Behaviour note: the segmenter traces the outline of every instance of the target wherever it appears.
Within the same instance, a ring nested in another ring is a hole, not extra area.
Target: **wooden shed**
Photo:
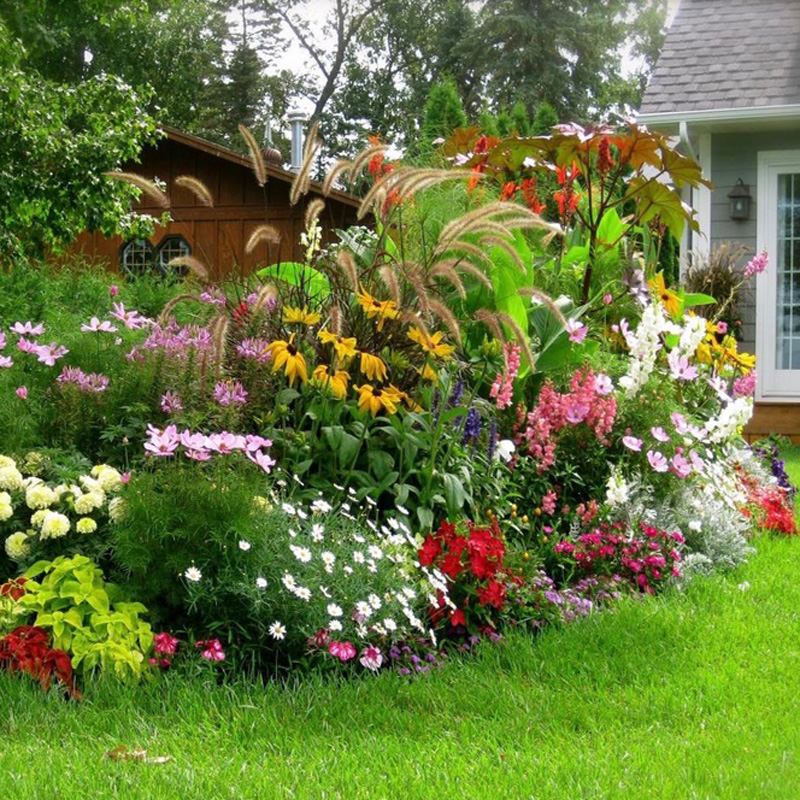
[[[288,200],[294,173],[272,164],[267,164],[268,180],[263,187],[259,186],[253,173],[251,159],[224,147],[164,125],[163,136],[156,145],[144,147],[139,162],[125,165],[124,170],[163,181],[171,201],[169,212],[173,220],[166,227],[158,226],[151,240],[125,240],[118,236],[106,237],[98,232],[84,233],[74,243],[72,251],[131,273],[162,270],[169,259],[190,253],[206,265],[212,278],[219,279],[232,272],[250,272],[255,268],[280,261],[303,260],[303,248],[299,243],[305,208],[310,199],[322,196],[318,183],[293,207]],[[325,200],[326,205],[321,217],[324,241],[336,229],[356,223],[357,197],[333,190]],[[255,227],[266,222],[274,226],[281,234],[280,245],[262,243],[251,253],[245,253],[245,244]],[[214,207],[203,206],[191,191],[176,185],[175,179],[183,175],[195,177],[208,187],[214,199]],[[159,217],[164,211],[144,195],[134,210]]]

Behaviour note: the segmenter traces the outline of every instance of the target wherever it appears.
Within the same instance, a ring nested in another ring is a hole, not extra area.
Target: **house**
[[[171,203],[169,211],[173,220],[166,227],[158,226],[151,240],[124,240],[118,236],[106,237],[99,232],[83,233],[74,244],[71,251],[114,266],[122,272],[134,274],[148,270],[163,271],[169,259],[189,254],[195,257],[208,267],[210,276],[215,280],[234,272],[248,272],[257,267],[282,261],[303,260],[304,249],[299,243],[305,208],[310,199],[321,196],[320,185],[312,183],[310,192],[293,207],[288,199],[295,173],[267,161],[268,180],[262,188],[254,177],[251,159],[224,147],[163,125],[163,135],[155,145],[144,147],[138,163],[124,165],[123,169],[149,179],[158,178],[165,184]],[[347,193],[333,190],[325,200],[326,205],[320,218],[324,241],[330,238],[333,230],[355,224],[359,199]],[[265,222],[273,225],[280,233],[280,245],[262,242],[249,254],[244,248],[254,229]],[[203,205],[191,191],[176,184],[176,179],[184,174],[197,178],[207,186],[214,200],[213,208]],[[135,210],[159,218],[164,210],[143,195]]]
[[[657,131],[680,136],[684,150],[697,158],[714,189],[701,189],[686,198],[696,210],[701,233],[683,242],[684,252],[712,249],[723,241],[744,243],[753,253],[766,249],[770,258],[769,268],[757,277],[755,296],[745,308],[741,349],[757,353],[758,373],[755,414],[745,433],[752,437],[779,432],[800,442],[800,2],[796,0],[681,0],[643,99],[638,121]]]

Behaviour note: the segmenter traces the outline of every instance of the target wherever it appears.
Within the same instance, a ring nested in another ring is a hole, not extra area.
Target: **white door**
[[[756,340],[758,383],[757,399],[788,402],[800,400],[800,150],[760,152],[758,162],[757,230],[758,250],[766,250],[769,255],[769,267],[757,279]]]

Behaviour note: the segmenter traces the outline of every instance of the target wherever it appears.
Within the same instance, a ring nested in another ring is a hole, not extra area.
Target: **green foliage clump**
[[[40,561],[26,571],[25,594],[18,600],[21,606],[35,616],[32,624],[52,632],[53,647],[70,653],[73,668],[87,674],[95,670],[112,671],[116,677],[124,680],[140,678],[145,664],[145,656],[154,639],[150,625],[140,617],[148,611],[141,603],[125,602],[119,587],[104,580],[102,571],[89,558],[82,556],[62,557],[49,561]]]
[[[424,140],[429,143],[439,138],[446,137],[454,130],[467,125],[467,119],[457,87],[452,79],[446,78],[431,88],[428,98],[425,104],[422,128],[422,135]]]

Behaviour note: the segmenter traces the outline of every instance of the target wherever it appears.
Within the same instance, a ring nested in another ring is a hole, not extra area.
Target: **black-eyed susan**
[[[331,375],[326,365],[319,365],[314,370],[312,374],[312,383],[323,388],[328,388],[336,399],[344,399],[346,395],[350,375],[345,370],[336,370]]]
[[[383,360],[379,357],[360,350],[360,371],[372,381],[385,381],[387,376],[387,370],[386,365]]]
[[[362,288],[360,292],[356,294],[356,298],[369,319],[374,317],[378,317],[377,330],[381,331],[386,319],[395,319],[400,314],[396,304],[390,300],[380,301],[371,295]]]
[[[722,362],[728,361],[737,366],[743,375],[747,375],[755,368],[756,356],[746,353],[739,353],[736,339],[731,336],[725,336],[721,344],[722,358]]]
[[[429,336],[419,328],[411,327],[408,332],[408,337],[417,343],[427,352],[444,359],[449,358],[455,350],[455,346],[453,345],[442,343],[443,332],[439,331],[433,333]]]
[[[272,355],[272,371],[276,372],[283,368],[291,386],[298,377],[305,384],[308,380],[306,361],[303,355],[294,344],[295,334],[292,334],[288,341],[282,340],[277,340],[269,344],[267,348]]]
[[[370,384],[365,384],[361,386],[354,386],[354,390],[359,393],[358,408],[363,411],[369,411],[373,417],[378,413],[384,409],[390,415],[396,413],[398,406],[401,401],[400,395],[397,389],[393,387],[376,387]]]
[[[319,313],[313,312],[309,312],[307,306],[300,308],[296,307],[284,306],[282,321],[286,324],[295,324],[314,325],[320,322],[321,317]]]
[[[439,374],[431,366],[426,363],[423,367],[417,370],[423,380],[434,382],[438,382],[439,378]]]
[[[424,410],[418,403],[405,392],[398,389],[391,384],[390,388],[395,390],[404,407],[411,411],[420,412]]]
[[[681,298],[676,294],[668,290],[662,273],[658,273],[648,283],[649,288],[656,294],[670,317],[677,317],[681,310]]]
[[[330,332],[325,329],[321,329],[317,335],[324,344],[333,344],[337,356],[342,359],[356,356],[356,349],[357,341],[355,337],[347,338]]]

